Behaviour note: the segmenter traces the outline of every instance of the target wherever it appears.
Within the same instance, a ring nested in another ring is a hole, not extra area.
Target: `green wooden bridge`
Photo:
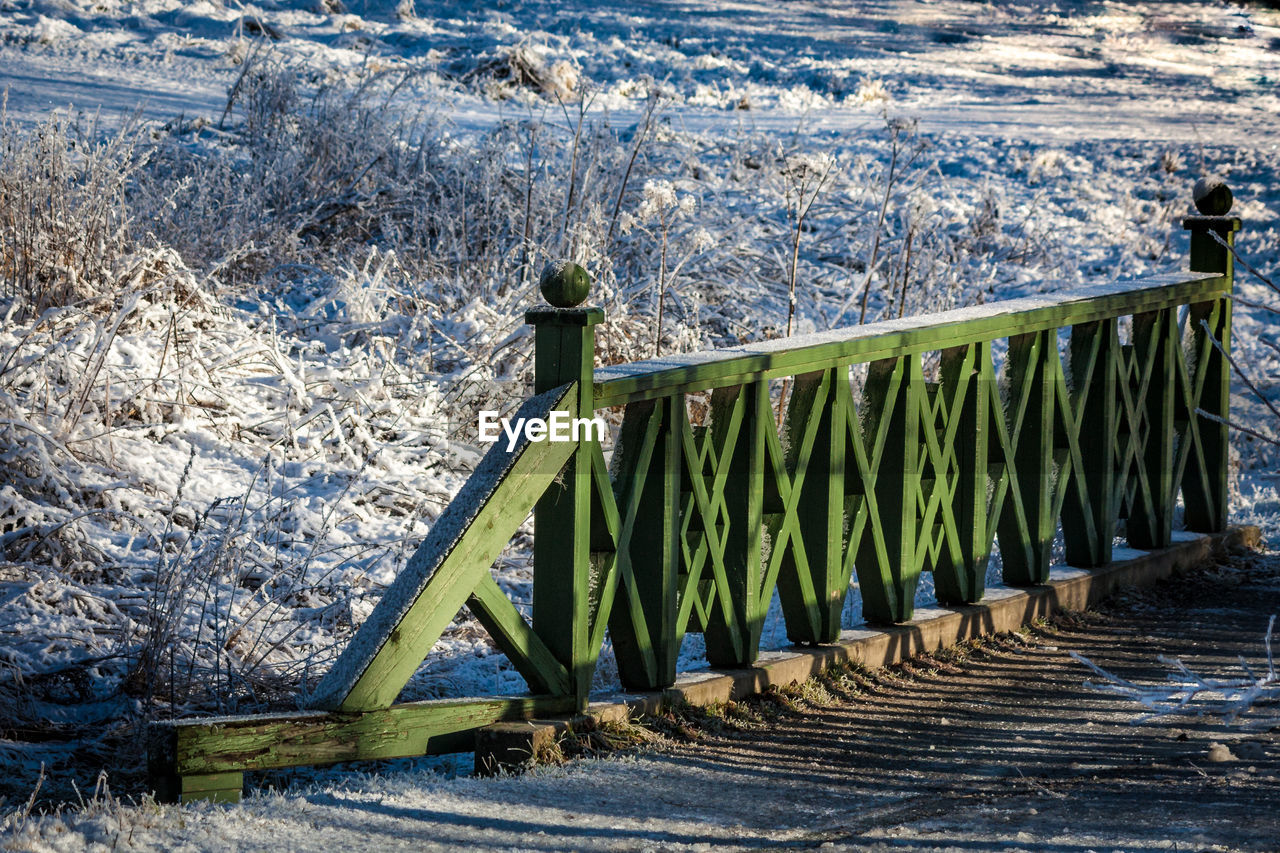
[[[587,274],[571,263],[548,269],[542,291],[552,306],[527,313],[536,330],[535,392],[516,417],[591,416],[598,410],[623,407],[611,466],[596,440],[497,442],[446,511],[300,712],[153,723],[148,744],[152,782],[160,799],[239,799],[245,771],[352,760],[395,758],[472,749],[479,726],[581,711],[607,630],[627,690],[657,690],[675,682],[678,650],[686,633],[701,632],[711,667],[744,667],[756,660],[766,610],[777,591],[791,642],[822,645],[839,639],[841,610],[855,576],[868,623],[908,621],[921,572],[931,571],[940,604],[978,603],[993,545],[997,542],[1007,585],[1044,584],[1059,523],[1071,567],[1107,565],[1120,521],[1133,548],[1169,546],[1180,493],[1186,529],[1211,533],[1226,529],[1232,242],[1241,221],[1226,215],[1230,203],[1184,221],[1191,234],[1190,271],[723,349],[594,369],[594,335],[604,313],[586,306]],[[459,610],[469,608],[528,684],[530,694],[396,703],[400,693]],[[495,583],[490,567],[532,510],[535,524],[532,621],[528,621]],[[685,395],[709,392],[709,407],[694,420]],[[769,383],[781,378],[790,391],[781,402]]]

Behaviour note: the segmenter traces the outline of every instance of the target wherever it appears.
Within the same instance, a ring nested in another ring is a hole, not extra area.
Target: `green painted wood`
[[[866,621],[873,624],[891,624],[910,620],[921,564],[917,543],[918,495],[920,488],[920,407],[924,387],[917,355],[872,362],[863,394],[863,421],[868,437],[874,436],[879,447],[871,455],[873,459],[875,505],[871,523],[884,549],[876,548],[875,537],[862,537],[855,562]]]
[[[1204,450],[1199,432],[1199,419],[1194,415],[1202,389],[1191,373],[1192,366],[1199,361],[1196,347],[1199,342],[1187,334],[1183,319],[1190,319],[1190,309],[1179,312],[1179,333],[1182,337],[1182,346],[1175,348],[1175,356],[1173,360],[1174,378],[1173,394],[1175,446],[1174,481],[1177,489],[1184,490],[1192,479],[1200,479],[1202,486],[1207,487],[1206,472],[1200,464]]]
[[[1118,506],[1118,517],[1125,520],[1126,526],[1135,506],[1137,492],[1150,490],[1145,467],[1139,463],[1145,443],[1145,409],[1142,396],[1143,384],[1140,364],[1148,360],[1145,353],[1142,359],[1131,342],[1120,346],[1118,357],[1119,380],[1117,384],[1117,406],[1119,425],[1117,432],[1116,454],[1117,460],[1115,490]]]
[[[777,587],[789,638],[795,643],[829,643],[839,639],[840,616],[848,589],[848,578],[844,573],[845,484],[846,406],[839,387],[842,383],[847,396],[849,383],[846,369],[834,369],[795,377],[785,423],[786,468],[794,476],[799,476],[800,484],[795,502],[799,540],[803,543],[805,558],[802,565],[790,551],[781,566]]]
[[[923,390],[919,412],[920,418],[919,431],[923,452],[920,458],[920,485],[916,495],[917,513],[917,552],[922,571],[935,571],[938,564],[948,559],[958,562],[961,558],[959,550],[959,532],[956,527],[952,503],[954,496],[954,435],[950,431],[957,425],[958,413],[947,405],[939,382],[923,381]]]
[[[1197,358],[1192,374],[1195,390],[1192,411],[1196,408],[1217,417],[1217,421],[1202,415],[1191,415],[1198,442],[1195,476],[1182,478],[1182,491],[1185,506],[1184,519],[1188,529],[1199,532],[1220,532],[1226,529],[1229,497],[1229,436],[1226,422],[1229,418],[1230,382],[1230,365],[1213,343],[1215,339],[1226,352],[1230,352],[1231,306],[1228,300],[1192,304],[1189,311],[1193,345]]]
[[[797,605],[805,610],[810,632],[816,631],[819,623],[818,596],[798,513],[800,500],[811,465],[811,457],[821,418],[806,416],[802,418],[784,420],[784,436],[780,437],[770,421],[768,428],[761,428],[765,443],[764,488],[763,507],[765,514],[765,559],[763,580],[757,595],[756,605],[761,616],[766,613],[781,577],[791,582],[787,591],[794,614]]]
[[[534,510],[534,559],[533,628],[569,673],[571,690],[584,708],[590,681],[588,660],[591,581],[590,530],[590,471],[579,453],[574,451],[559,477],[549,484]]]
[[[1114,436],[1117,429],[1117,355],[1119,344],[1116,319],[1072,326],[1070,346],[1070,404],[1062,415],[1074,421],[1070,425],[1073,459],[1070,498],[1064,506],[1062,517],[1066,562],[1071,566],[1094,567],[1110,563],[1116,527],[1116,510],[1113,483],[1116,462]]]
[[[616,551],[622,523],[614,493],[615,486],[598,443],[593,443],[590,450],[591,454],[593,487],[592,494],[592,525],[593,529],[592,548],[594,552],[607,551]]]
[[[950,311],[699,353],[665,356],[661,359],[601,368],[595,371],[594,399],[601,408],[633,401],[802,374],[845,365],[945,349],[998,338],[1041,331],[1220,298],[1230,281],[1221,275],[1192,276],[1169,274],[1132,282],[1078,288],[1067,295],[1035,296]]]
[[[176,758],[177,736],[175,724],[150,724],[146,732],[148,781],[149,787],[157,802],[171,803],[204,800],[216,802],[239,802],[244,784],[243,774],[237,768],[214,773],[178,773]]]
[[[172,740],[172,772],[181,779],[252,770],[347,761],[409,757],[459,749],[458,740],[449,736],[496,722],[520,720],[572,711],[576,704],[571,696],[524,696],[437,700],[398,704],[384,709],[359,713],[313,712],[214,718],[158,724]]]
[[[679,632],[693,630],[690,622],[696,613],[698,628],[703,634],[716,612],[719,637],[732,648],[746,648],[745,627],[741,624],[731,603],[729,575],[725,560],[727,544],[726,531],[725,485],[745,412],[745,398],[734,388],[713,393],[712,412],[720,426],[716,429],[701,428],[694,430],[685,420],[681,426],[681,445],[689,499],[685,505],[685,524],[682,530],[681,574],[684,578],[678,622]]]
[[[655,653],[659,676],[653,687],[665,687],[674,683],[677,673],[679,653],[683,634],[678,625],[680,585],[679,581],[681,520],[679,514],[683,503],[681,493],[683,456],[679,428],[687,422],[687,412],[683,395],[673,395],[664,401],[662,432],[659,438],[661,455],[654,462],[661,467],[651,475],[661,483],[661,492],[650,497],[652,511],[661,515],[659,523],[648,517],[648,529],[660,545],[656,550],[650,546],[650,559],[645,563],[643,575],[649,581],[645,609],[650,625],[655,626],[652,633],[660,639]]]
[[[1026,521],[1016,479],[1012,475],[1014,453],[993,363],[988,359],[984,359],[979,366],[979,380],[990,389],[987,395],[989,406],[987,417],[989,439],[988,448],[988,476],[993,483],[987,518],[987,538],[989,542],[994,541],[999,523],[1007,505],[1014,512],[1019,528],[1026,529]]]
[[[439,518],[428,535],[307,703],[311,707],[329,710],[360,711],[390,707],[440,635],[482,581],[508,540],[575,450],[573,444],[521,441],[510,454],[501,443],[493,446],[462,491]],[[517,417],[548,417],[554,409],[578,410],[578,385],[571,385],[536,396],[518,411]]]
[[[535,693],[566,695],[570,693],[569,672],[557,659],[499,587],[491,575],[484,575],[466,602],[468,607]]]
[[[676,419],[673,425],[680,451],[679,557],[677,579],[678,609],[676,619],[676,643],[682,642],[685,632],[703,632],[709,610],[709,598],[715,596],[714,580],[704,578],[704,570],[712,556],[711,539],[705,534],[705,485],[708,474],[709,432],[705,427],[694,428],[685,416]]]
[[[586,706],[594,663],[591,641],[592,596],[591,515],[592,496],[591,439],[575,445],[562,444],[572,451],[560,475],[550,483],[534,509],[534,554],[533,629],[569,673],[570,688],[582,709]],[[535,393],[571,381],[583,389],[573,413],[574,417],[591,417],[595,407],[590,392],[594,361],[594,325],[604,318],[600,310],[574,308],[530,313],[529,319],[535,326]]]
[[[1189,269],[1194,272],[1222,273],[1230,277],[1233,273],[1233,255],[1214,238],[1215,234],[1230,244],[1234,243],[1234,235],[1241,229],[1241,221],[1238,217],[1222,216],[1193,216],[1184,218],[1183,227],[1191,232],[1189,259]]]
[[[1051,517],[1060,521],[1069,499],[1078,499],[1077,474],[1083,467],[1083,452],[1081,447],[1076,408],[1072,403],[1071,391],[1060,355],[1059,347],[1055,346],[1053,356],[1048,362],[1053,400],[1053,463],[1055,467],[1054,482],[1051,489],[1052,498]],[[1086,532],[1096,536],[1096,531],[1087,526]]]
[[[713,666],[738,668],[755,662],[763,619],[758,600],[762,579],[763,487],[765,447],[764,429],[774,428],[766,384],[761,382],[715,391],[711,405],[712,447],[722,459],[714,493],[723,515],[715,523],[722,526],[722,577],[718,579],[717,607],[712,608],[704,631],[707,659]]]
[[[1008,473],[1017,484],[1016,493],[1007,497],[999,517],[997,532],[1003,563],[1002,576],[1012,587],[1039,584],[1047,581],[1057,520],[1053,512],[1054,458],[1055,395],[1053,362],[1058,359],[1055,333],[1041,331],[1010,337],[1006,366],[1009,391],[1007,422],[1013,452]]]
[[[983,595],[991,542],[988,532],[989,448],[989,395],[995,390],[983,379],[982,365],[991,363],[990,343],[984,343],[944,350],[941,359],[941,379],[943,398],[946,408],[954,411],[944,445],[950,448],[955,466],[955,482],[950,497],[951,509],[958,535],[958,555],[950,549],[942,551],[934,567],[935,590],[940,604],[976,603]]]
[[[846,446],[846,515],[849,520],[845,543],[845,577],[852,577],[857,572],[859,586],[865,603],[867,589],[893,588],[893,575],[889,568],[893,559],[881,520],[876,488],[878,470],[888,442],[892,418],[884,416],[888,393],[894,391],[892,380],[871,370],[874,381],[864,388],[861,414],[856,410],[850,397],[846,412],[847,437]]]
[[[148,747],[156,788],[175,798],[238,798],[244,770],[454,750],[471,729],[492,722],[581,709],[608,625],[626,685],[651,690],[672,683],[679,644],[686,630],[704,630],[712,665],[745,666],[755,660],[765,611],[776,583],[793,641],[833,641],[850,575],[856,570],[869,622],[908,620],[920,571],[933,569],[941,602],[977,601],[993,538],[998,535],[1010,583],[1043,582],[1059,514],[1071,563],[1091,566],[1107,561],[1117,516],[1126,515],[1130,541],[1142,548],[1168,544],[1179,486],[1192,528],[1222,530],[1226,520],[1226,427],[1196,410],[1226,417],[1230,368],[1213,343],[1230,346],[1231,257],[1211,237],[1231,240],[1240,222],[1227,217],[1192,217],[1192,267],[1212,275],[1157,277],[1137,284],[1100,286],[1067,296],[1038,297],[720,351],[592,370],[597,309],[536,310],[535,397],[519,415],[544,417],[557,408],[585,418],[596,408],[629,402],[611,479],[598,444],[523,443],[512,453],[489,454],[311,700],[333,712],[195,721],[164,728]],[[405,682],[464,602],[539,695],[392,705]],[[536,501],[533,627],[495,584],[488,567]],[[775,430],[766,380],[795,375],[782,437]],[[689,424],[682,394],[712,389],[710,430]],[[1006,400],[996,390],[990,341],[1009,336]],[[848,364],[871,361],[860,418],[849,389]],[[942,350],[941,384],[924,382],[919,353]],[[1117,316],[1134,314],[1133,345],[1118,346]],[[1068,372],[1058,356],[1057,329],[1072,326]],[[1177,307],[1187,309],[1189,353],[1184,353]]]
[[[610,629],[622,683],[627,689],[652,690],[674,684],[678,647],[676,627],[680,538],[679,526],[681,458],[675,419],[684,417],[682,398],[670,398],[660,401],[646,401],[628,406],[614,454],[618,503],[626,507],[619,543],[619,570],[624,578],[610,616]]]
[[[1193,476],[1183,476],[1182,487],[1185,508],[1184,519],[1188,529],[1200,532],[1219,532],[1226,529],[1229,491],[1228,427],[1224,424],[1229,418],[1230,365],[1212,341],[1217,341],[1226,352],[1231,352],[1231,307],[1229,299],[1193,301],[1188,312],[1195,363],[1191,369],[1194,392],[1190,401],[1196,404],[1188,415],[1196,443]],[[1232,217],[1190,217],[1183,223],[1191,232],[1191,269],[1222,274],[1226,280],[1225,291],[1229,295],[1233,290],[1234,258],[1214,237],[1214,233],[1229,245],[1234,245],[1236,232],[1241,228],[1240,219]],[[1220,420],[1193,414],[1195,406]]]
[[[1143,411],[1140,452],[1136,454],[1135,463],[1144,473],[1145,487],[1137,488],[1126,527],[1128,541],[1135,547],[1145,549],[1165,548],[1171,543],[1177,484],[1175,480],[1174,358],[1181,354],[1175,308],[1134,315],[1133,332],[1135,352],[1145,354],[1138,394]]]
[[[591,613],[588,652],[593,665],[600,653],[619,584],[619,572],[615,570],[617,562],[617,543],[622,534],[623,525],[613,493],[613,484],[599,444],[594,442],[588,447],[592,480],[591,499],[592,513],[591,569],[596,579],[592,585],[589,606]]]
[[[244,773],[231,771],[222,773],[182,776],[179,783],[180,791],[178,802],[187,803],[202,801],[217,803],[238,803],[242,797],[244,785]]]

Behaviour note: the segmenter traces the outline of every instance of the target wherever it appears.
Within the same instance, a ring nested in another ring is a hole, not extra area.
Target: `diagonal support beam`
[[[470,479],[441,516],[335,664],[305,703],[308,708],[349,712],[389,708],[455,615],[489,574],[492,563],[578,446],[569,442],[530,442],[522,436],[509,454],[502,443],[494,444]],[[577,411],[578,385],[570,384],[533,397],[518,411],[516,418],[548,418],[553,410]]]

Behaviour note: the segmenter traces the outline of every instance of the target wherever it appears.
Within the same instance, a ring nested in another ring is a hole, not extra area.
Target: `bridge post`
[[[1184,218],[1183,227],[1190,231],[1190,271],[1218,273],[1224,277],[1223,298],[1190,305],[1188,318],[1196,360],[1192,383],[1201,387],[1197,407],[1211,417],[1185,413],[1199,435],[1200,457],[1187,466],[1182,485],[1186,528],[1198,532],[1220,532],[1226,529],[1229,494],[1228,471],[1228,433],[1230,378],[1230,365],[1223,353],[1231,350],[1231,295],[1234,275],[1233,257],[1229,249],[1241,227],[1241,219],[1227,215],[1233,203],[1231,191],[1221,180],[1201,179],[1195,187],[1195,204],[1201,215]]]
[[[589,431],[569,460],[561,474],[536,504],[534,515],[534,556],[533,629],[569,672],[571,694],[576,697],[580,711],[586,706],[594,663],[590,646],[590,587],[591,439]],[[570,417],[589,419],[593,416],[594,327],[605,319],[601,308],[581,306],[589,294],[590,280],[586,270],[574,263],[552,262],[543,271],[540,290],[552,307],[528,310],[525,321],[535,327],[535,393],[539,394],[568,383],[578,383],[577,407]]]

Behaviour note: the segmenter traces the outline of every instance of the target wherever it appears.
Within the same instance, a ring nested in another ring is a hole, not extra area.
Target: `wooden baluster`
[[[620,573],[619,589],[608,618],[622,684],[630,690],[653,690],[674,684],[679,646],[676,626],[681,522],[681,456],[677,418],[685,417],[683,395],[629,404],[614,453],[617,495],[622,527],[616,571]]]
[[[736,667],[750,665],[756,658],[764,614],[758,601],[762,578],[763,486],[765,443],[764,429],[775,428],[765,381],[713,391],[711,424],[714,452],[727,455],[721,463],[726,469],[717,473],[718,488],[712,490],[712,500],[723,502],[723,532],[725,584],[720,588],[705,629],[707,659],[713,666]]]
[[[946,546],[941,551],[934,570],[937,599],[943,603],[972,603],[982,599],[991,546],[988,528],[988,500],[989,396],[993,391],[981,368],[984,362],[989,365],[991,356],[990,342],[943,350],[941,360],[941,374],[944,405],[951,410],[958,394],[963,397],[958,410],[959,422],[952,431],[957,472],[951,504],[957,530],[961,537],[959,545],[960,561],[955,561]]]
[[[910,620],[921,564],[918,542],[918,507],[920,483],[919,411],[924,385],[917,354],[871,362],[864,392],[864,441],[868,449],[869,464],[875,473],[874,493],[878,523],[862,534],[855,561],[865,620],[872,623],[889,624]],[[883,552],[876,541],[876,531],[880,532]]]
[[[789,553],[778,576],[778,591],[787,627],[787,636],[796,643],[830,643],[839,638],[841,613],[848,588],[848,577],[844,574],[845,476],[846,419],[849,391],[847,366],[797,376],[788,404],[785,431],[788,472],[805,471],[796,508],[797,525],[806,555],[810,583],[801,582],[798,563]],[[802,454],[804,436],[810,427],[816,429],[808,456]]]
[[[1138,388],[1135,404],[1141,409],[1144,428],[1136,459],[1137,481],[1133,502],[1126,526],[1128,540],[1133,547],[1151,549],[1167,547],[1171,540],[1176,490],[1174,466],[1174,403],[1175,381],[1173,358],[1180,357],[1175,308],[1133,315],[1134,352],[1137,356]]]
[[[1080,450],[1080,459],[1073,464],[1072,482],[1062,515],[1066,562],[1071,566],[1092,567],[1110,563],[1117,522],[1114,482],[1116,466],[1114,436],[1117,430],[1118,376],[1117,355],[1119,344],[1115,318],[1072,326],[1070,347],[1071,395],[1072,411],[1061,413],[1075,419],[1074,439]]]
[[[1056,332],[1031,332],[1010,337],[1007,361],[1009,396],[1007,418],[1008,432],[1014,448],[1012,467],[1004,475],[1015,479],[1017,488],[1006,497],[998,525],[998,537],[1003,563],[1003,579],[1010,585],[1020,586],[1044,583],[1048,577],[1052,543],[1056,530],[1056,520],[1052,514],[1054,462],[1054,387],[1048,348],[1056,346]]]

